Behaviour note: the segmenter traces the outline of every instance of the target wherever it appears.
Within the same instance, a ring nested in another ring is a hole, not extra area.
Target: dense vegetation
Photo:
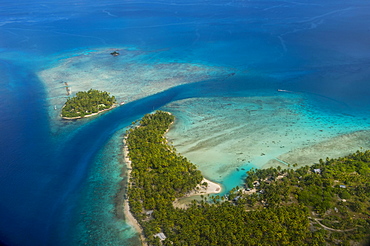
[[[166,112],[159,111],[154,114],[149,114],[143,117],[140,123],[140,127],[135,128],[128,131],[128,136],[126,140],[129,152],[129,156],[132,162],[131,183],[129,191],[130,203],[131,210],[137,218],[143,219],[145,216],[143,212],[146,210],[160,209],[166,205],[172,204],[176,197],[180,197],[194,189],[197,184],[201,181],[203,177],[194,164],[190,163],[187,159],[179,155],[167,144],[163,135],[175,118]]]
[[[83,117],[90,114],[97,113],[100,111],[111,108],[116,101],[115,96],[110,96],[108,92],[91,89],[85,92],[86,91],[77,92],[75,96],[71,98],[67,99],[67,100],[63,108],[61,113],[62,117],[72,118],[75,117]]]
[[[322,160],[314,166],[283,170],[279,167],[262,170],[250,170],[246,182],[247,189],[234,188],[228,196],[222,197],[217,196],[209,198],[205,197],[199,202],[193,201],[186,210],[173,207],[173,201],[195,187],[201,181],[202,177],[193,164],[177,154],[174,148],[167,145],[163,135],[174,120],[173,116],[164,112],[157,112],[152,115],[146,115],[142,120],[139,127],[129,130],[127,137],[127,143],[129,147],[129,156],[132,161],[132,172],[128,195],[132,212],[143,228],[147,240],[150,245],[331,245],[339,244],[348,245],[353,242],[363,242],[368,235],[370,226],[369,214],[370,198],[370,152],[359,152],[344,158]],[[162,231],[167,238],[162,241],[153,235]]]
[[[251,195],[242,195],[238,202],[244,204],[251,209],[259,207],[279,207],[291,204],[299,204],[308,209],[313,232],[314,231],[320,232],[327,242],[341,242],[341,245],[350,245],[351,242],[361,241],[370,236],[370,151],[362,152],[359,151],[346,157],[335,159],[328,158],[324,161],[320,159],[318,164],[303,167],[296,170],[284,170],[272,168],[248,171],[246,181],[247,186],[251,187],[255,186],[257,192]]]

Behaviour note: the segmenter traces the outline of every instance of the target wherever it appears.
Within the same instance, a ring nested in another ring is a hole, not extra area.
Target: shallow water
[[[83,243],[105,245],[136,245],[138,238],[114,207],[121,177],[121,138],[125,128],[143,115],[157,109],[165,109],[175,113],[177,121],[168,136],[179,151],[197,164],[206,177],[222,183],[226,191],[239,183],[248,168],[277,165],[276,158],[284,161],[300,162],[299,156],[314,162],[313,153],[340,155],[360,147],[369,148],[368,131],[350,133],[369,128],[370,85],[368,81],[370,76],[368,45],[369,3],[362,1],[227,1],[223,0],[201,1],[107,1],[103,3],[88,1],[13,1],[3,0],[0,12],[0,97],[2,101],[0,105],[0,242],[9,245],[79,245]],[[97,86],[116,95],[127,104],[99,116],[72,122],[55,120],[65,96],[64,79],[72,85],[72,92]],[[108,51],[120,49],[123,56],[111,57]],[[278,88],[291,92],[277,92]]]
[[[314,146],[342,135],[369,128],[370,120],[359,115],[346,115],[323,106],[319,110],[310,103],[314,98],[291,92],[274,92],[269,95],[265,92],[263,96],[259,96],[256,92],[254,96],[231,98],[226,97],[218,98],[203,98],[189,99],[173,102],[166,106],[164,110],[169,110],[177,116],[177,121],[167,136],[177,150],[199,166],[208,178],[222,183],[231,189],[236,182],[229,177],[240,173],[241,169],[260,168],[272,161],[281,165],[294,164],[290,158],[286,159],[280,156],[297,149],[305,150],[309,147]],[[332,158],[355,151],[361,147],[370,148],[368,142],[357,142],[357,148],[343,148],[335,154],[327,153],[328,149],[322,148],[322,150],[312,154],[317,162],[320,158],[325,159],[328,155]],[[309,165],[314,163],[311,158],[296,163],[299,165]],[[354,138],[353,141],[360,140],[362,138]],[[297,150],[296,155],[301,155]]]

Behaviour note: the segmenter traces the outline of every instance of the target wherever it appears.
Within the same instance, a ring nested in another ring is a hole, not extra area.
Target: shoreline
[[[130,207],[128,197],[124,198],[124,210],[124,214],[126,223],[130,225],[136,230],[140,237],[141,243],[141,245],[146,246],[147,246],[143,232],[143,230],[140,225],[136,219],[132,214],[130,211]],[[130,178],[132,166],[131,165],[131,161],[128,156],[129,150],[128,152],[128,147],[126,143],[126,140],[127,136],[125,136],[123,141],[124,145],[124,150],[123,152],[124,156],[124,160],[127,166],[127,186],[129,186],[130,182]]]
[[[174,207],[181,207],[181,205],[176,205],[180,199],[188,199],[196,196],[221,193],[222,189],[220,184],[213,182],[203,177],[202,181],[191,191],[180,198],[174,199],[176,200],[172,202]],[[133,215],[130,210],[129,199],[128,197],[124,198],[123,207],[124,205],[123,211],[125,218],[126,223],[132,226],[136,230],[139,235],[141,241],[141,245],[148,246],[145,239],[142,227],[141,226]],[[124,161],[127,167],[127,188],[128,190],[130,185],[131,169],[132,171],[131,161],[128,155],[129,153],[128,146],[126,141],[127,135],[123,139],[123,145],[124,143],[123,151]],[[169,131],[170,127],[171,127],[172,123],[171,124],[166,131],[164,135]],[[168,144],[167,140],[164,136],[165,140]],[[202,184],[207,183],[207,186]],[[170,111],[166,113],[171,114]],[[186,209],[186,203],[185,206]]]
[[[176,208],[187,209],[188,205],[190,204],[192,200],[197,200],[202,195],[204,196],[212,194],[216,194],[221,193],[222,189],[221,185],[212,181],[209,180],[203,177],[203,179],[200,184],[197,185],[196,188],[191,191],[180,198],[176,198],[173,202],[173,206]],[[207,186],[201,185],[205,182],[206,182]]]
[[[118,107],[118,105],[117,104],[113,104],[110,108],[98,111],[97,113],[93,113],[88,115],[82,116],[84,117],[79,116],[73,117],[64,117],[60,115],[62,119],[66,120],[70,120],[81,119],[91,117],[99,114],[103,112],[108,111],[114,108]]]
[[[198,184],[196,188],[185,196],[183,197],[191,197],[197,195],[201,195],[216,194],[220,193],[222,190],[222,188],[220,184],[214,182],[207,179],[203,177],[203,179],[200,184]],[[205,181],[207,184],[207,186],[202,185]]]
[[[185,198],[190,198],[194,196],[204,195],[213,194],[217,194],[221,192],[222,188],[220,184],[211,181],[207,179],[203,176],[203,178],[201,182],[195,188],[195,189],[186,194],[182,197],[180,198],[176,198],[173,204],[176,207],[182,207],[179,201]],[[175,122],[176,121],[172,122],[168,128],[165,132],[163,136],[168,146],[170,144],[166,135]],[[208,186],[203,186],[202,184],[206,182]],[[166,112],[170,115],[172,115],[172,113],[170,112]]]

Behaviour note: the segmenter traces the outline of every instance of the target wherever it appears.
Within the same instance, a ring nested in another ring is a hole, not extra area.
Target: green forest
[[[111,108],[116,101],[115,97],[110,95],[108,92],[91,89],[90,90],[77,92],[75,96],[67,99],[65,104],[62,109],[61,116],[67,118],[82,117],[93,114],[93,113],[97,113],[103,110]]]
[[[205,196],[199,201],[193,200],[187,209],[174,208],[173,202],[191,190],[202,180],[202,175],[193,164],[176,152],[175,148],[169,145],[163,136],[174,120],[174,116],[166,112],[158,111],[156,113],[145,115],[138,125],[127,132],[126,140],[132,165],[131,179],[128,188],[128,197],[131,211],[142,227],[148,244],[153,245],[295,245],[354,245],[355,242],[364,243],[369,234],[370,222],[370,151],[358,152],[343,158],[321,160],[317,164],[296,169],[290,168],[286,169],[276,168],[250,170],[245,181],[245,187],[235,187],[227,196]],[[159,232],[166,236],[164,240],[156,236]]]

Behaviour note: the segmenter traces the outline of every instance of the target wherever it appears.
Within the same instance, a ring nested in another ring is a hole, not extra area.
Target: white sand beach
[[[197,186],[196,190],[190,193],[189,196],[203,194],[216,194],[221,192],[222,191],[222,187],[217,183],[211,181],[205,178],[203,178],[200,185]],[[205,183],[207,183],[207,185],[202,185]]]
[[[145,238],[143,234],[143,230],[135,218],[130,211],[130,207],[129,204],[128,199],[124,199],[124,213],[126,222],[130,225],[139,233],[142,244],[142,245],[146,246]],[[123,141],[124,145],[124,149],[123,151],[124,155],[124,159],[127,166],[127,183],[129,186],[130,182],[131,166],[131,161],[128,156],[128,148],[126,144],[126,139],[125,137]]]
[[[190,198],[194,196],[201,195],[216,194],[221,192],[222,188],[220,185],[205,178],[204,177],[200,184],[198,184],[196,188],[192,191],[188,193],[185,197]],[[142,240],[143,245],[147,245],[144,238],[143,231],[141,227],[130,211],[130,207],[129,204],[128,199],[124,199],[124,213],[127,223],[134,227],[136,231],[140,234],[141,242]],[[129,154],[128,147],[126,143],[126,138],[125,136],[123,141],[124,145],[124,151],[123,149],[124,156],[124,160],[127,166],[127,173],[128,185],[130,185],[130,176],[132,167],[131,165],[131,161],[128,155]],[[181,207],[185,208],[187,203],[179,203],[178,198],[174,203],[174,207]],[[167,129],[166,133],[169,131]]]
[[[192,200],[199,200],[201,199],[201,195],[206,196],[206,195],[217,194],[221,192],[222,188],[220,184],[211,181],[205,178],[203,178],[203,179],[199,185],[192,191],[185,195],[184,197],[176,199],[173,203],[174,207],[178,208],[187,209]],[[207,185],[203,185],[206,181]]]
[[[84,118],[88,118],[91,117],[96,116],[102,113],[110,110],[118,106],[119,105],[115,104],[110,107],[110,108],[98,111],[98,112],[87,115],[86,115],[83,117],[79,116],[75,117],[65,117],[61,116],[62,119],[68,120],[72,120]]]

